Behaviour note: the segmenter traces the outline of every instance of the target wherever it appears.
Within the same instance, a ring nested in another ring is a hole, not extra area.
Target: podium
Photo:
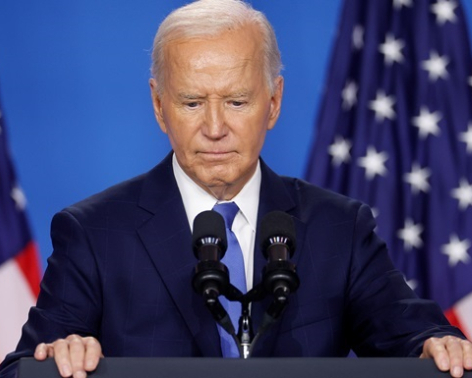
[[[432,360],[422,360],[414,358],[254,358],[245,360],[239,359],[207,358],[106,358],[101,360],[97,370],[87,376],[94,378],[210,378],[335,378],[447,378],[451,375],[439,371]],[[37,361],[32,358],[22,358],[19,363],[19,373],[18,378],[61,378],[52,359],[41,362]],[[472,371],[464,373],[464,378],[472,378]]]

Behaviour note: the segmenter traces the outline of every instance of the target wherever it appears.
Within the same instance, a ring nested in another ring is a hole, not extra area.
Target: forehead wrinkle
[[[215,69],[215,72],[230,74],[233,72],[243,72],[253,66],[257,72],[257,69],[263,70],[263,65],[260,61],[260,59],[253,56],[245,58],[245,57],[236,56],[233,54],[218,55],[218,59],[212,59],[210,52],[204,52],[199,55],[188,60],[179,61],[176,65],[177,66],[197,73],[207,75],[209,69]],[[208,64],[209,60],[212,64]]]
[[[225,45],[218,44],[218,38],[192,38],[174,40],[166,45],[165,51],[169,66],[165,73],[166,78],[171,80],[174,70],[179,73],[177,81],[173,81],[175,90],[180,87],[176,94],[180,98],[185,100],[206,98],[212,94],[225,98],[231,97],[238,98],[249,96],[254,93],[254,88],[247,88],[243,81],[252,81],[253,76],[264,71],[264,60],[259,47],[246,49],[240,54],[236,51],[227,50]],[[191,47],[195,43],[203,46],[200,51],[191,48],[192,53],[188,53],[187,46]],[[211,44],[210,49],[204,49],[202,42]]]

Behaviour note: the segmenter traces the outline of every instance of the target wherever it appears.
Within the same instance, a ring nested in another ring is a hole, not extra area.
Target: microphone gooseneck
[[[292,216],[280,211],[271,212],[264,217],[259,228],[262,250],[267,262],[262,273],[262,282],[253,287],[248,293],[244,294],[236,287],[230,283],[228,269],[221,261],[227,249],[226,228],[224,218],[215,211],[204,211],[197,216],[194,221],[192,244],[193,251],[198,261],[192,283],[194,290],[204,297],[205,303],[216,321],[235,340],[241,358],[249,358],[252,354],[254,347],[260,336],[278,320],[288,303],[288,296],[299,288],[299,281],[295,265],[290,260],[296,249],[296,233]],[[262,322],[254,338],[249,308],[251,301],[260,301],[269,294],[274,298],[263,316]],[[241,301],[242,312],[237,333],[229,315],[218,299],[221,294],[231,301]]]

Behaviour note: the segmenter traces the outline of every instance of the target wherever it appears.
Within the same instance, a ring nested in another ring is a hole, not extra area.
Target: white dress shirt
[[[232,230],[235,234],[241,247],[243,253],[245,268],[247,289],[248,291],[253,287],[254,253],[255,238],[257,226],[257,218],[261,180],[261,171],[259,161],[255,172],[239,193],[230,201],[220,201],[197,185],[183,170],[180,166],[174,154],[173,157],[173,168],[174,174],[182,199],[191,230],[193,231],[193,221],[198,214],[204,211],[212,209],[216,203],[223,202],[235,202],[240,210],[236,216],[232,226]]]

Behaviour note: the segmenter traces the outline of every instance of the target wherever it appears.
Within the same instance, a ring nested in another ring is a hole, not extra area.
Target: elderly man
[[[301,282],[300,288],[293,296],[281,320],[260,339],[253,356],[346,356],[351,348],[360,356],[418,356],[434,358],[438,367],[456,377],[472,367],[472,346],[458,330],[449,325],[435,304],[417,298],[390,262],[385,245],[374,233],[375,224],[369,209],[361,203],[318,188],[296,179],[277,176],[259,157],[267,131],[274,127],[280,112],[283,88],[280,57],[274,33],[265,16],[239,0],[201,0],[172,12],[160,26],[154,43],[151,92],[155,115],[161,129],[169,138],[174,151],[150,172],[113,187],[64,210],[54,217],[51,232],[54,248],[42,285],[37,305],[31,311],[16,352],[8,356],[3,366],[5,376],[14,370],[14,361],[23,356],[34,355],[39,361],[53,356],[62,376],[84,377],[98,365],[100,356],[232,356],[222,348],[224,336],[190,283],[196,261],[191,251],[191,228],[196,215],[221,203],[235,203],[237,207],[232,229],[238,240],[244,259],[246,290],[258,283],[265,262],[256,239],[258,220],[272,210],[284,211],[294,219],[298,245],[294,256]],[[266,303],[255,302],[251,308],[255,326],[260,324]]]

